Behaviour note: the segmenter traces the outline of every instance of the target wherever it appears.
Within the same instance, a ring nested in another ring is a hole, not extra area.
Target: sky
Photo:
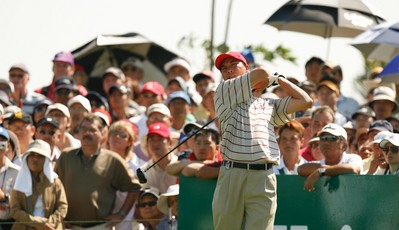
[[[0,5],[0,78],[8,78],[8,71],[11,65],[18,63],[25,63],[30,70],[31,78],[28,88],[33,89],[49,84],[52,78],[52,59],[57,52],[64,51],[72,51],[101,34],[122,34],[130,32],[135,32],[143,35],[169,50],[185,58],[191,62],[194,74],[206,68],[206,60],[202,49],[179,48],[177,44],[182,37],[192,35],[197,38],[197,44],[210,37],[211,11],[212,0],[115,0],[111,1],[95,0],[42,0],[38,1],[24,0],[1,0]],[[360,96],[353,92],[352,85],[353,79],[365,72],[362,56],[357,49],[349,45],[351,39],[343,38],[333,38],[329,41],[320,37],[299,33],[280,31],[264,23],[271,14],[288,0],[233,0],[229,31],[227,38],[227,42],[232,50],[241,50],[244,46],[261,44],[269,49],[273,49],[280,44],[292,50],[292,55],[298,58],[296,65],[279,59],[271,63],[259,61],[260,57],[254,56],[258,61],[273,71],[288,75],[294,75],[303,81],[304,77],[304,64],[311,56],[317,56],[341,65],[344,73],[344,80],[342,90],[344,94],[353,96],[360,100]],[[215,44],[221,44],[225,39],[225,33],[227,13],[230,0],[217,0],[215,7]],[[397,12],[394,10],[397,0],[369,0],[382,14],[389,21],[398,20]],[[330,41],[330,50],[327,58],[327,49]]]

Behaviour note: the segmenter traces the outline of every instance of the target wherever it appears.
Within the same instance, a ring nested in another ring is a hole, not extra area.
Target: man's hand
[[[45,223],[43,227],[44,230],[55,230],[55,228],[52,224],[48,223]]]
[[[304,189],[310,192],[315,190],[315,186],[313,186],[317,183],[321,176],[319,171],[317,170],[316,170],[308,176],[304,183]]]
[[[111,214],[105,217],[105,218],[108,222],[106,226],[108,227],[112,227],[116,225],[122,221],[126,217],[124,216],[123,216],[117,213],[113,214]]]

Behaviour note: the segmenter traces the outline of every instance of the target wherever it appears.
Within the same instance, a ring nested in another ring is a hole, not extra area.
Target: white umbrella
[[[378,25],[356,36],[350,44],[359,50],[366,58],[370,59],[379,60],[387,62],[392,59],[395,55],[399,53],[399,21],[394,22],[386,22]]]

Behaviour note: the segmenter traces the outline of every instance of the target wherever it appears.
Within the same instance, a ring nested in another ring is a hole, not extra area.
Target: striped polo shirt
[[[227,80],[219,84],[215,93],[214,101],[216,110],[220,125],[220,130],[222,138],[220,146],[222,155],[224,160],[230,160],[239,162],[256,163],[264,163],[268,162],[278,164],[280,156],[274,128],[275,126],[279,126],[293,119],[295,117],[286,113],[286,107],[291,97],[286,97],[281,99],[261,98],[253,96],[251,86],[249,71],[245,74],[236,78]]]

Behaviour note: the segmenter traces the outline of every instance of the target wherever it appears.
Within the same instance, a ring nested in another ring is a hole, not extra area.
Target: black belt
[[[272,168],[273,166],[273,164],[272,163],[260,164],[249,164],[236,162],[230,161],[223,161],[222,164],[224,166],[227,168],[238,168],[252,170],[268,170]]]

